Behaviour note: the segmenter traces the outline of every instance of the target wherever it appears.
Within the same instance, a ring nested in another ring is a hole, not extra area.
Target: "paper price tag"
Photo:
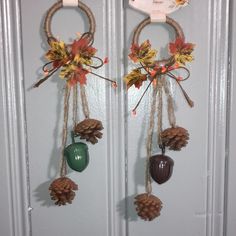
[[[80,0],[63,0],[63,6],[65,7],[67,6],[71,6],[74,7],[72,6],[77,7],[78,5],[78,1]]]
[[[166,21],[166,15],[173,13],[175,11],[179,10],[179,9],[188,5],[188,0],[129,0],[129,5],[135,9],[141,11],[150,15],[152,21],[155,22],[162,22]]]

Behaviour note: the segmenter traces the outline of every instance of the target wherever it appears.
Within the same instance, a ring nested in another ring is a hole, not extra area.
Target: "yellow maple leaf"
[[[136,44],[133,44],[131,48],[131,52],[129,55],[130,59],[134,61],[135,63],[138,62],[142,63],[146,65],[154,64],[153,63],[157,54],[157,52],[156,50],[151,48],[151,44],[150,44],[149,40],[145,40],[140,46]]]
[[[181,64],[185,65],[186,62],[192,62],[194,59],[193,55],[189,54],[180,54],[178,53],[174,55],[175,59],[175,61]]]
[[[129,74],[124,77],[124,80],[127,86],[127,90],[128,89],[132,86],[135,85],[136,88],[140,88],[142,85],[143,81],[147,80],[147,76],[146,74],[142,74],[140,69],[136,69],[132,71]]]
[[[74,58],[74,62],[78,64],[92,65],[90,64],[92,64],[92,60],[91,57],[86,57],[83,55],[81,56],[80,54],[76,54],[76,56]]]
[[[50,42],[50,46],[51,46],[50,50],[46,53],[45,57],[50,61],[66,61],[68,58],[69,54],[66,47],[65,43],[62,41],[55,41],[55,40]]]
[[[70,64],[65,64],[62,68],[60,72],[59,77],[63,79],[68,78],[76,69],[77,68],[76,65],[72,64],[74,63],[68,63]]]

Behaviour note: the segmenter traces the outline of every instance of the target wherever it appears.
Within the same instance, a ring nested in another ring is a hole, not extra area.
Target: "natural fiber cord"
[[[78,85],[76,85],[78,84],[74,85],[73,90],[73,119],[72,117],[73,123],[73,128],[75,128],[77,124],[78,118],[77,119],[78,111]]]
[[[163,116],[163,97],[162,99],[163,93],[163,84],[165,79],[164,77],[160,77],[160,78],[157,83],[158,100],[158,106],[157,110],[158,114],[156,115],[158,115],[157,128],[157,138],[159,147],[163,145],[162,144],[160,133],[162,132],[162,126],[163,120],[162,122]]]
[[[64,111],[63,128],[62,140],[61,155],[60,172],[60,177],[62,177],[66,176],[67,172],[66,161],[64,155],[64,150],[66,145],[68,132],[68,123],[69,107],[70,89],[70,87],[66,86],[65,90],[64,101]]]
[[[51,29],[51,27],[52,19],[54,15],[59,9],[63,8],[63,4],[61,0],[60,1],[56,3],[48,10],[44,23],[44,30],[47,37],[50,42],[50,39],[56,39],[53,35]],[[88,18],[89,22],[89,31],[91,35],[92,39],[94,34],[95,33],[96,27],[95,19],[93,14],[89,7],[85,5],[85,4],[78,0],[78,7],[83,11],[84,11]]]
[[[85,118],[89,118],[89,112],[90,114],[89,110],[87,98],[85,89],[84,85],[80,85],[80,90],[82,105],[82,107]]]
[[[146,184],[145,182],[146,188],[146,192],[149,194],[151,194],[152,190],[151,182],[151,178],[149,170],[149,164],[150,158],[152,154],[152,142],[154,127],[154,123],[156,108],[156,104],[157,100],[156,97],[157,93],[157,89],[156,85],[153,89],[152,102],[150,116],[149,126],[147,140],[146,149],[147,147],[147,153],[146,170]]]
[[[169,86],[169,82],[170,81],[166,80],[164,82],[164,90],[167,97],[167,104],[168,118],[169,122],[171,126],[171,127],[175,127],[176,125],[176,119],[174,111],[174,101],[172,96],[170,92]]]

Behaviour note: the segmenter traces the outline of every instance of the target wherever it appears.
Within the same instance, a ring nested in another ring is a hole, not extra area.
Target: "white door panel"
[[[132,66],[128,58],[134,28],[147,16],[128,7],[128,0],[111,0],[107,1],[83,0],[94,12],[97,26],[94,45],[98,50],[98,55],[102,58],[109,57],[109,64],[96,72],[118,81],[119,87],[115,90],[102,80],[91,77],[87,87],[88,98],[92,117],[101,120],[104,126],[103,137],[97,145],[89,145],[90,161],[88,168],[82,174],[70,171],[69,175],[79,186],[73,205],[58,208],[50,199],[48,188],[50,183],[56,176],[59,165],[63,112],[63,89],[64,81],[55,76],[36,89],[30,89],[40,75],[47,46],[46,39],[42,27],[46,11],[56,0],[1,0],[0,5],[0,60],[0,113],[0,149],[1,161],[0,182],[2,189],[0,207],[0,236],[75,236],[142,236],[146,235],[179,236],[234,236],[235,205],[233,201],[235,194],[233,190],[234,174],[234,100],[235,87],[233,82],[234,68],[231,77],[228,77],[229,20],[233,29],[234,20],[230,18],[229,9],[235,12],[229,5],[229,1],[211,0],[191,1],[189,6],[171,15],[183,28],[187,42],[196,43],[195,60],[189,67],[192,77],[182,84],[196,104],[191,110],[186,103],[178,87],[174,85],[174,96],[176,100],[176,110],[177,124],[189,130],[190,141],[187,147],[180,152],[167,152],[175,161],[173,175],[168,182],[160,186],[153,182],[153,193],[163,201],[163,208],[159,218],[151,222],[145,222],[137,217],[133,203],[134,195],[145,192],[144,181],[146,150],[145,144],[146,140],[151,96],[151,90],[145,97],[138,109],[136,118],[131,116],[131,111],[138,100],[143,89],[138,90],[131,87],[127,93],[122,77],[131,70]],[[77,32],[85,32],[88,28],[86,17],[79,9],[61,9],[53,18],[52,29],[55,36],[66,41],[75,37]],[[140,41],[147,39],[157,48],[161,57],[167,57],[167,43],[174,38],[173,31],[163,24],[153,24],[143,30]],[[232,101],[228,100],[227,83],[232,83]],[[225,165],[229,150],[229,168]],[[164,128],[168,126],[165,113]],[[79,118],[84,118],[80,109]],[[230,117],[232,126],[227,126]],[[232,53],[232,64],[236,54]],[[70,116],[70,128],[73,121]],[[234,30],[231,37],[235,38]]]

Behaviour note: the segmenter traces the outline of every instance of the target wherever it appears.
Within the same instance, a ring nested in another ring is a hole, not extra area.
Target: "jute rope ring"
[[[60,1],[54,4],[47,12],[46,17],[44,23],[44,31],[48,40],[49,43],[50,41],[51,40],[56,40],[56,38],[52,33],[51,27],[52,19],[55,13],[62,8],[63,8],[63,4],[62,0],[60,0]],[[83,3],[79,0],[78,1],[78,7],[87,15],[89,22],[89,30],[87,36],[90,40],[93,40],[93,38],[96,28],[95,18],[90,8]]]
[[[139,38],[142,30],[148,25],[152,23],[150,17],[148,17],[139,24],[135,30],[133,37],[133,43],[138,44],[139,42]],[[175,30],[176,38],[182,38],[184,41],[185,37],[183,31],[181,27],[176,21],[171,18],[167,16],[166,19],[166,23],[172,27]],[[174,64],[175,62],[175,60],[173,56],[172,56],[167,59],[159,60],[155,61],[154,65],[159,65],[168,67]]]

